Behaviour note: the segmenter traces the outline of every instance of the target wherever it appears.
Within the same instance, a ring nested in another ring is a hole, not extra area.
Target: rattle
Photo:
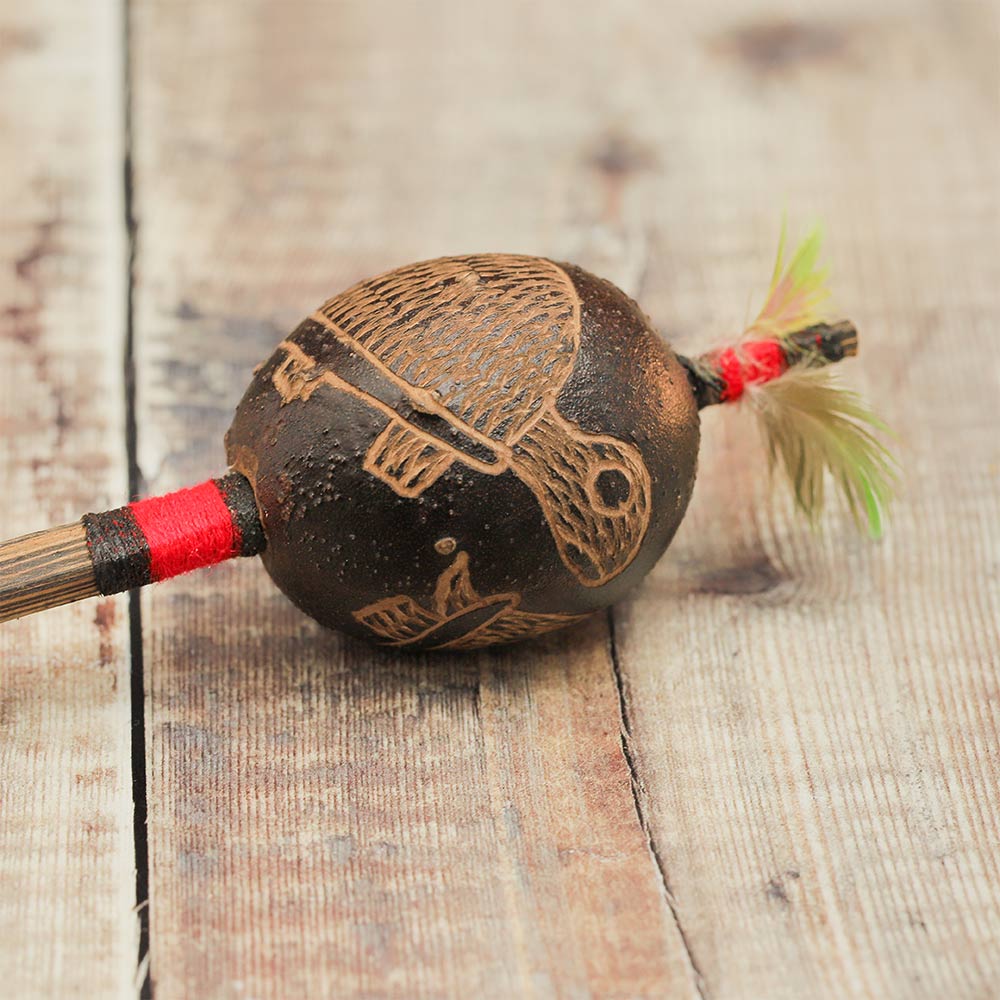
[[[736,343],[692,359],[677,355],[661,340],[640,308],[618,288],[578,267],[529,256],[499,254],[447,257],[402,267],[337,294],[299,325],[256,370],[224,441],[230,472],[195,487],[138,502],[0,545],[0,621],[95,595],[122,592],[234,557],[260,554],[273,580],[296,605],[323,625],[402,648],[464,649],[526,638],[572,623],[617,600],[653,567],[679,527],[694,486],[699,442],[699,409],[745,398],[760,420],[771,462],[788,472],[798,506],[815,518],[823,504],[825,475],[831,473],[854,514],[878,534],[893,475],[892,461],[874,432],[884,429],[856,395],[837,386],[825,366],[857,353],[857,334],[851,322],[821,322],[826,276],[816,268],[820,237],[814,232],[785,265],[781,246],[765,306]]]

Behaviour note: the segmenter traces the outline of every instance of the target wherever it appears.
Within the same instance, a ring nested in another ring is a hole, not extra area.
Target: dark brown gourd
[[[658,560],[681,521],[693,488],[699,440],[698,411],[686,371],[634,302],[612,285],[575,266],[525,256],[484,255],[445,258],[402,268],[336,295],[294,331],[255,375],[227,436],[228,461],[254,485],[267,541],[264,562],[276,583],[299,607],[325,625],[399,645],[463,648],[531,636],[569,623],[622,597]]]

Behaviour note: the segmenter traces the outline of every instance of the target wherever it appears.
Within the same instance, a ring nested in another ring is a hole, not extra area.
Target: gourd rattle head
[[[298,326],[257,371],[227,434],[228,462],[252,483],[268,545],[262,557],[272,578],[293,602],[324,625],[399,646],[459,649],[524,638],[570,623],[617,600],[649,571],[671,540],[684,514],[694,484],[699,438],[698,407],[687,371],[632,300],[611,284],[577,267],[533,257],[497,254],[443,258],[398,269],[338,294]]]

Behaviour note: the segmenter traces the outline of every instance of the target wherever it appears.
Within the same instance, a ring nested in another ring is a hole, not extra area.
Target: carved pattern
[[[409,596],[401,595],[376,602],[354,613],[355,620],[371,629],[379,639],[389,645],[400,647],[421,644],[433,649],[469,649],[501,642],[514,641],[554,630],[583,619],[588,615],[558,614],[534,614],[518,610],[520,595],[512,592],[481,597],[472,585],[467,552],[460,552],[450,566],[439,576],[431,608],[425,608]]]
[[[413,410],[438,417],[488,456],[488,460],[411,422],[390,403],[348,382],[341,374],[317,363],[291,340],[281,344],[287,355],[272,378],[283,401],[306,400],[324,383],[351,394],[384,412],[391,419],[365,454],[364,468],[405,497],[418,497],[456,461],[495,476],[510,469],[535,493],[564,563],[584,586],[601,586],[625,569],[638,551],[649,524],[650,477],[639,451],[628,442],[584,431],[558,413],[555,401],[573,369],[579,348],[581,304],[567,273],[547,260],[509,255],[483,255],[442,259],[412,265],[362,283],[327,302],[313,317],[365,364],[405,393]],[[608,498],[598,485],[602,477],[617,484]]]
[[[418,263],[362,283],[326,302],[319,313],[408,386],[429,391],[443,412],[492,441],[510,441],[545,404],[554,386],[562,386],[572,370],[579,344],[579,299],[565,271],[549,262],[533,258],[504,255],[483,255]]]
[[[649,475],[637,448],[609,436],[584,434],[552,408],[544,413],[515,445],[515,471],[532,490],[542,506],[562,558],[582,582],[596,585],[612,578],[634,559],[649,521]],[[600,477],[620,476],[626,484],[619,502],[608,502],[598,488]]]

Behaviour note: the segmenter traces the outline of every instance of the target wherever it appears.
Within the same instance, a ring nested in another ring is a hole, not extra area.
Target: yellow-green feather
[[[829,296],[826,271],[817,268],[822,239],[822,229],[817,225],[800,245],[786,269],[784,263],[784,252],[786,240],[786,230],[783,224],[772,281],[765,302],[757,317],[746,331],[747,335],[780,337],[788,335],[818,322],[821,317],[820,307]]]
[[[771,467],[783,469],[792,487],[797,506],[815,523],[825,502],[825,477],[829,473],[845,498],[857,523],[867,522],[870,535],[880,538],[896,475],[895,461],[876,435],[888,430],[859,395],[838,385],[832,372],[820,367],[822,358],[809,359],[774,381],[749,387],[746,396],[756,412],[768,449]],[[827,273],[817,268],[822,236],[817,226],[801,244],[786,268],[784,262],[785,231],[783,227],[775,269],[765,305],[745,335],[783,338],[822,320],[820,307],[828,297]]]

